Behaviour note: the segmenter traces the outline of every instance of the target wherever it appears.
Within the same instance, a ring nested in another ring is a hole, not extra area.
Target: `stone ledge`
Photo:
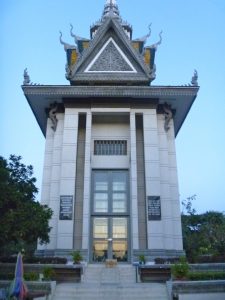
[[[219,293],[225,293],[225,280],[211,280],[209,281],[168,281],[167,283],[167,287],[169,294],[171,300],[179,299],[179,295],[182,294],[198,294]]]

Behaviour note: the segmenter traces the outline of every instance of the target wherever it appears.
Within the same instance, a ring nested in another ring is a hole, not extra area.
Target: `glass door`
[[[94,217],[93,220],[93,262],[103,262],[107,259],[116,259],[120,262],[125,262],[128,260],[127,229],[127,218],[121,217],[109,217],[105,218],[101,217]]]
[[[107,259],[116,259],[119,261],[124,262],[128,260],[128,226],[129,222],[128,205],[128,171],[93,171],[92,206],[92,262],[103,262]]]

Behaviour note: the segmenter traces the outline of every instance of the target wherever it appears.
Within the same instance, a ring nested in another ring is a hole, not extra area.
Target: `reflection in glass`
[[[126,173],[120,172],[114,172],[113,175],[113,191],[126,191]]]
[[[125,191],[126,189],[126,182],[124,182],[114,181],[113,184],[113,191]]]
[[[99,181],[100,182],[96,182],[95,185],[95,190],[100,191],[107,191],[108,189],[108,183],[107,182],[103,182]]]
[[[108,211],[108,194],[106,193],[95,193],[94,196],[94,211],[97,212],[101,212],[99,213],[106,212]]]
[[[122,238],[126,239],[127,237],[127,219],[125,218],[113,218],[113,238]]]
[[[117,261],[127,261],[127,242],[125,241],[113,241],[113,259],[117,259]]]
[[[108,242],[104,241],[94,241],[93,244],[93,261],[96,262],[104,262],[108,257]]]
[[[93,237],[96,238],[107,238],[108,236],[108,222],[107,218],[94,218],[93,225]]]
[[[107,173],[102,172],[100,173],[101,172],[96,172],[94,178],[94,187],[95,191],[108,191],[108,180]]]
[[[127,203],[126,198],[126,194],[124,193],[113,193],[113,212],[122,213],[127,211],[127,206],[126,208]]]

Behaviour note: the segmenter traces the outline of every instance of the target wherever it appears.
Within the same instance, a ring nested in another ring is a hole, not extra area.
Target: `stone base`
[[[60,257],[69,257],[73,251],[79,251],[82,256],[84,261],[88,261],[88,250],[84,249],[69,249],[71,250],[65,249],[55,249],[53,250],[36,250],[35,252],[35,256],[44,257],[51,257],[55,256]]]
[[[117,260],[115,259],[106,259],[105,266],[109,268],[113,268],[113,267],[117,266]]]
[[[181,250],[173,250],[155,249],[145,249],[141,250],[135,249],[133,252],[132,261],[134,262],[139,261],[139,256],[144,254],[146,261],[154,261],[155,258],[171,258],[176,257],[185,256],[185,251]]]

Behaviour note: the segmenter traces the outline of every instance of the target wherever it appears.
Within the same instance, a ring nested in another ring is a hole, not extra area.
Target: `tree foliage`
[[[196,214],[196,210],[192,208],[192,201],[196,199],[195,195],[188,198],[184,201],[182,203],[185,209],[185,213],[182,213],[182,224],[183,234],[184,248],[189,259],[193,261],[200,255],[218,255],[225,256],[225,215],[221,212],[209,211],[202,214]]]
[[[49,242],[49,233],[51,229],[49,226],[49,221],[52,215],[52,210],[46,206],[41,205],[40,203],[35,201],[35,196],[38,191],[35,185],[36,180],[33,176],[33,166],[25,166],[21,161],[21,157],[19,156],[11,155],[8,161],[2,157],[0,157],[0,253],[7,249],[7,251],[13,245],[15,249],[25,245],[32,245],[39,239],[41,243],[45,243]]]

